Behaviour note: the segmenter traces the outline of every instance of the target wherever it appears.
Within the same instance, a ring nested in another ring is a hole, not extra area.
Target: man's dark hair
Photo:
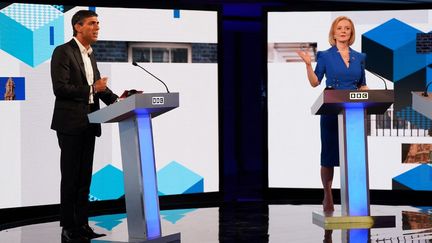
[[[83,20],[90,17],[98,17],[98,16],[94,11],[88,10],[78,10],[73,16],[71,20],[73,31],[73,36],[77,36],[77,32],[74,27],[76,23],[81,25],[83,24]]]

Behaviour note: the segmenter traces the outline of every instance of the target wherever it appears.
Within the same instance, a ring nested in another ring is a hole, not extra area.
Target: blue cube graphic
[[[186,216],[186,214],[187,214],[196,210],[197,209],[176,209],[174,210],[164,210],[160,211],[160,214],[162,218],[174,224]]]
[[[97,172],[92,176],[92,180],[90,190],[90,201],[108,200],[117,199],[124,195],[124,187],[123,172],[117,168],[109,164]]]
[[[192,171],[175,161],[173,161],[158,171],[157,173],[158,191],[159,195],[170,195],[179,194],[196,193],[200,193],[204,191],[204,178]]]
[[[52,52],[57,45],[64,43],[64,17],[62,12],[50,5],[25,4],[15,3],[0,10],[0,48],[11,55],[22,61],[30,66],[34,67],[50,59]]]
[[[90,216],[89,221],[94,222],[95,222],[95,225],[105,229],[109,231],[111,231],[116,227],[122,223],[126,218],[127,217],[126,214],[109,214],[111,215],[106,215],[91,217]]]
[[[416,52],[416,34],[422,32],[407,24],[394,18],[386,22],[367,32],[362,35],[362,52],[367,53],[366,68],[369,70],[373,71],[390,80],[396,82],[413,73],[425,67],[426,61],[426,55],[418,55]]]
[[[392,183],[392,189],[404,189],[408,190],[427,191],[432,191],[432,166],[426,164],[422,164],[416,167],[393,178]]]

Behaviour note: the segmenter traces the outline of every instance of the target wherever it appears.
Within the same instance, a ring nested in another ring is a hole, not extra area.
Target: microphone
[[[432,83],[432,81],[428,83],[423,93],[422,92],[422,96],[427,97],[428,97],[428,92],[427,92],[429,87]]]
[[[146,72],[159,81],[165,86],[167,93],[171,93],[170,92],[166,84],[160,79],[151,73],[141,66],[139,65],[134,61],[133,60],[132,65],[137,66]]]
[[[386,91],[387,89],[387,87],[386,82],[383,77],[382,77],[376,73],[370,70],[367,70],[375,76],[382,80],[384,84],[385,88]],[[361,64],[363,69],[366,70],[364,61],[362,61]]]
[[[387,90],[387,87],[386,82],[383,77],[382,77],[376,73],[372,71],[368,70],[368,71],[374,75],[382,80],[385,86],[385,90]]]

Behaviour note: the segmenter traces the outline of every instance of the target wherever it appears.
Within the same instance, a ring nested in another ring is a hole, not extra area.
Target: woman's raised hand
[[[301,51],[296,51],[297,55],[304,61],[306,65],[311,65],[311,58],[309,54],[307,53],[309,52]]]

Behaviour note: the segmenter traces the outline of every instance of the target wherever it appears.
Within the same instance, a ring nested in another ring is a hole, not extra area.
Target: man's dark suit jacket
[[[87,114],[100,108],[99,102],[100,98],[107,105],[115,102],[118,97],[108,87],[105,92],[100,92],[94,95],[94,104],[89,107],[89,101],[90,87],[86,79],[84,64],[82,58],[79,47],[74,39],[55,48],[52,56],[51,65],[51,74],[53,86],[53,90],[56,97],[54,111],[51,125],[51,129],[67,134],[79,134],[91,126],[96,136],[101,136],[101,130],[100,124],[90,124],[88,119]],[[92,53],[90,56],[94,74],[94,81],[101,79],[94,55]]]

